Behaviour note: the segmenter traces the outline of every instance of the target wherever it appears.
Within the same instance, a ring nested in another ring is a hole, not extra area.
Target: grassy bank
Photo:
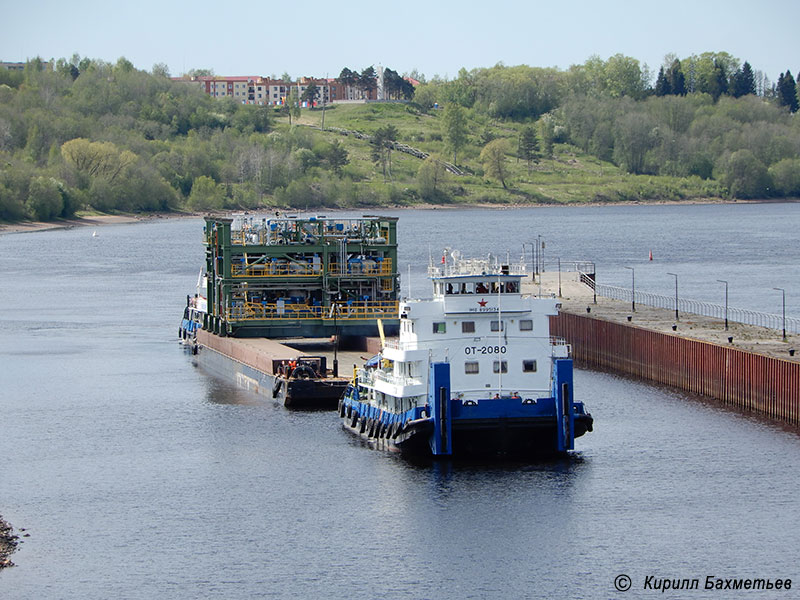
[[[555,143],[549,156],[542,153],[529,165],[515,155],[523,124],[494,122],[484,117],[469,115],[467,124],[468,142],[459,152],[458,165],[465,175],[446,174],[442,186],[443,193],[437,198],[440,204],[551,204],[685,201],[721,197],[722,191],[715,182],[693,177],[687,178],[628,174],[613,164],[598,159],[569,144]],[[391,156],[391,175],[384,180],[381,170],[372,159],[372,147],[370,142],[336,131],[340,129],[371,135],[379,128],[390,124],[398,130],[397,141],[447,161],[454,160],[444,135],[443,112],[434,110],[427,114],[408,104],[349,104],[329,106],[324,112],[324,131],[322,131],[323,110],[304,110],[296,124],[314,128],[316,134],[328,142],[336,140],[348,151],[350,163],[344,172],[347,177],[380,191],[387,186],[393,189],[396,202],[412,204],[429,201],[420,192],[419,170],[424,160],[411,155],[394,151]],[[505,139],[507,147],[505,189],[500,181],[487,175],[480,157],[483,144],[487,139]],[[288,129],[288,122],[278,126]]]

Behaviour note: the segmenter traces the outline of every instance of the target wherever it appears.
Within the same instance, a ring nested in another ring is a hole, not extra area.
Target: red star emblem
[[[487,301],[483,300],[478,301],[478,303],[481,307],[485,307],[487,303]]]

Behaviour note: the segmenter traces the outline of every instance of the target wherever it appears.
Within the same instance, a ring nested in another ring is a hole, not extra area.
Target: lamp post
[[[561,270],[560,257],[558,257],[558,297],[560,298],[562,297],[561,276]]]
[[[542,248],[541,233],[537,237],[537,275],[541,273],[543,270],[542,251],[541,253]]]
[[[728,331],[728,281],[722,280],[717,280],[717,281],[725,284],[725,314],[724,312],[725,320],[725,330]]]
[[[624,268],[631,270],[632,278],[632,301],[631,299],[632,312],[635,312],[635,271],[633,267],[631,267],[625,266]]]
[[[782,332],[783,336],[782,338],[784,342],[787,341],[786,332],[785,299],[785,291],[783,288],[779,288],[775,287],[774,290],[782,292],[782,305],[783,309],[782,313],[783,325],[783,330]]]
[[[531,258],[532,262],[532,283],[535,283],[536,279],[536,264],[535,253],[536,245],[534,241],[529,243],[525,242],[523,244],[523,253],[524,255],[526,245],[530,245],[532,250]]]
[[[674,273],[666,273],[675,277],[675,320],[677,321],[679,320],[678,303],[678,275]]]

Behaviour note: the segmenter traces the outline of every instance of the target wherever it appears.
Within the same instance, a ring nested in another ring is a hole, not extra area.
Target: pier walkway
[[[576,272],[561,272],[561,299],[563,312],[639,327],[662,333],[730,347],[736,349],[790,361],[800,362],[800,335],[787,331],[787,341],[782,341],[782,331],[730,321],[726,332],[722,319],[679,311],[679,321],[675,320],[674,310],[652,307],[636,302],[636,312],[631,311],[631,303],[598,296],[594,305],[593,290],[579,279],[580,274]],[[523,292],[535,294],[552,295],[558,296],[560,275],[556,272],[541,273],[541,286],[538,277],[535,285],[528,279],[523,285]],[[796,350],[793,357],[790,350]]]

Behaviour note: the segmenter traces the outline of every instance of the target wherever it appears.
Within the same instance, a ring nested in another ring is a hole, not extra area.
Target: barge
[[[240,384],[268,395],[286,406],[335,408],[349,380],[339,375],[340,353],[365,349],[370,337],[394,334],[399,330],[396,218],[373,216],[337,219],[322,217],[262,217],[238,215],[231,218],[205,217],[204,239],[206,254],[205,272],[200,275],[197,294],[188,298],[178,335],[200,365],[219,373],[232,373]]]

